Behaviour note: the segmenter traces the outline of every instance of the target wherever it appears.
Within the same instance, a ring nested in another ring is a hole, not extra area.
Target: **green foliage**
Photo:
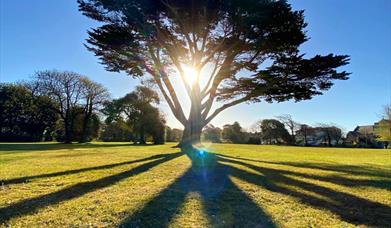
[[[382,122],[381,120],[377,126],[375,126],[375,133],[378,137],[377,140],[380,141],[384,141],[391,142],[391,124],[389,120],[383,120]]]
[[[76,107],[71,110],[73,118],[71,124],[72,128],[71,135],[71,141],[85,142],[89,142],[94,139],[98,138],[101,126],[100,119],[96,113],[92,113],[90,117],[86,119],[85,116],[84,109],[81,107]],[[55,136],[56,140],[63,143],[66,139],[64,124],[62,120],[57,122],[56,127],[56,132]],[[85,125],[87,129],[83,129]],[[88,123],[84,123],[85,120]]]
[[[107,142],[129,142],[133,140],[133,135],[132,130],[128,124],[122,119],[118,119],[118,120],[105,124],[102,131],[100,136],[100,140]]]
[[[242,128],[238,122],[234,122],[232,125],[228,124],[224,125],[222,132],[222,137],[223,139],[232,143],[239,144],[247,143],[248,137],[247,133],[242,130]]]
[[[172,148],[175,144],[144,146],[133,146],[128,143],[93,143],[81,144],[37,143],[0,143],[0,227],[174,227],[260,227],[305,227],[389,227],[391,200],[390,184],[391,180],[391,163],[389,150],[334,148],[321,148],[220,144],[211,144],[207,151],[216,157],[217,163],[209,163],[204,176],[194,174],[191,160],[177,148]]]
[[[54,126],[58,116],[55,111],[56,103],[52,101],[49,97],[40,95],[34,95],[32,91],[27,88],[23,85],[17,84],[0,84],[0,141],[33,141],[50,140],[51,133],[54,129]]]
[[[171,129],[171,128],[167,126],[166,129],[166,141],[169,142],[180,142],[181,139],[183,134],[183,130],[177,129],[178,128]]]
[[[134,77],[149,77],[158,87],[164,96],[175,117],[183,124],[191,136],[197,135],[201,129],[223,110],[244,102],[280,102],[290,100],[300,101],[309,99],[331,88],[335,81],[348,79],[349,73],[336,69],[349,63],[349,56],[329,54],[324,56],[318,55],[309,58],[300,53],[300,46],[308,40],[305,30],[304,11],[295,11],[286,0],[265,0],[261,1],[247,0],[209,0],[191,1],[173,0],[167,1],[133,0],[126,1],[120,0],[78,0],[80,11],[86,16],[100,22],[100,27],[90,30],[86,48],[97,55],[109,71],[118,72],[122,71]],[[192,104],[191,118],[186,118],[174,87],[170,80],[174,75],[175,70],[179,74]],[[187,83],[183,66],[190,66],[200,73],[204,69],[216,69],[205,75],[207,83],[204,88],[200,88],[199,77],[194,78],[195,82],[192,86]],[[220,101],[224,104],[210,113],[214,101]],[[196,130],[186,128],[195,122],[199,125]],[[265,68],[265,62],[272,63]]]
[[[389,105],[384,107],[383,118],[375,127],[375,133],[378,137],[377,140],[380,141],[384,141],[390,143],[391,143],[391,105]]]
[[[285,127],[284,124],[279,121],[275,119],[265,119],[260,122],[260,126],[262,138],[263,142],[269,144],[279,144],[283,143],[287,144],[291,142],[291,137]]]
[[[155,144],[160,144],[164,143],[165,125],[165,120],[161,115],[158,108],[151,105],[154,103],[159,103],[159,98],[156,92],[146,87],[138,86],[136,90],[128,94],[121,98],[110,101],[105,103],[105,107],[102,112],[107,116],[106,120],[106,124],[110,124],[117,121],[124,121],[128,125],[128,129],[132,129],[133,140],[141,144],[145,144],[147,135],[152,137]]]
[[[204,140],[209,142],[216,143],[221,143],[221,139],[222,131],[221,129],[212,125],[207,125],[203,130],[203,134]]]

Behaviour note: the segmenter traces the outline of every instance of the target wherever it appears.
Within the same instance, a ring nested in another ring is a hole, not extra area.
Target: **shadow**
[[[263,163],[267,164],[282,165],[290,166],[300,168],[318,169],[319,170],[337,172],[345,173],[351,175],[362,176],[366,176],[381,177],[390,178],[390,170],[381,169],[377,168],[363,166],[351,165],[334,165],[327,163],[320,163],[286,162],[274,162],[243,158],[239,157],[230,156],[216,153],[219,157],[231,158],[246,161]]]
[[[150,160],[152,160],[165,157],[170,155],[172,154],[162,154],[160,155],[156,155],[149,157],[141,159],[136,160],[117,163],[98,166],[92,167],[88,167],[79,169],[63,171],[59,172],[29,176],[21,177],[12,179],[4,180],[0,180],[0,185],[7,186],[5,185],[16,184],[25,183],[30,181],[31,180],[35,179],[44,178],[55,177],[65,175],[75,174],[83,172],[90,171],[113,168],[118,166],[127,165],[134,163],[142,162]]]
[[[85,194],[114,184],[126,178],[145,172],[158,165],[178,157],[185,153],[193,163],[185,173],[136,211],[123,220],[119,227],[168,227],[173,220],[181,211],[190,193],[197,193],[191,196],[199,196],[203,211],[210,226],[215,227],[277,227],[271,217],[248,196],[246,192],[240,189],[230,178],[233,177],[258,186],[273,192],[285,195],[294,198],[304,204],[316,208],[329,211],[344,221],[356,225],[363,225],[371,227],[388,227],[391,222],[391,210],[389,206],[362,198],[346,192],[342,192],[295,178],[296,177],[322,181],[349,186],[383,186],[379,183],[363,180],[357,180],[336,176],[322,176],[255,165],[245,162],[248,161],[281,165],[287,165],[291,163],[265,162],[210,153],[200,150],[193,150],[180,153],[158,155],[138,160],[68,171],[25,177],[29,179],[58,176],[100,169],[106,169],[121,165],[129,164],[137,162],[146,162],[132,169],[96,180],[77,184],[46,195],[20,201],[0,209],[0,224],[5,223],[10,219],[15,217],[33,213],[42,208],[79,197]],[[328,167],[320,167],[327,170],[338,172],[349,172],[348,170]],[[19,183],[27,179],[19,178],[18,179],[8,180],[8,184]],[[249,172],[237,167],[243,167],[254,171]],[[315,169],[316,165],[307,164],[309,168]],[[359,171],[354,170],[355,174],[359,175]],[[304,163],[300,167],[307,168]],[[292,167],[299,167],[292,163]]]
[[[348,187],[371,187],[389,190],[391,191],[391,181],[388,177],[388,179],[373,180],[374,179],[354,179],[340,176],[336,175],[331,175],[325,176],[296,172],[285,170],[276,169],[268,168],[271,170],[275,170],[275,171],[285,175],[292,175],[309,179],[317,180],[331,183],[341,185]],[[284,162],[270,162],[241,158],[223,155],[219,154],[219,157],[227,158],[227,159],[231,158],[244,161],[249,161],[263,163],[267,164],[280,165],[298,167],[295,165],[290,165],[290,163]],[[307,166],[303,164],[309,164],[307,163],[302,164],[304,165],[300,165],[300,168],[307,168],[316,169],[314,165],[309,165]],[[336,169],[338,173],[339,168],[336,168]],[[327,171],[335,171],[330,169]],[[365,168],[363,172],[365,173]],[[323,166],[327,166],[326,164]],[[365,175],[367,174],[362,174]]]
[[[22,152],[20,151],[26,152],[50,150],[54,150],[69,149],[69,150],[86,148],[87,149],[96,148],[119,147],[138,147],[153,146],[155,145],[151,144],[142,145],[124,142],[112,143],[105,144],[85,143],[76,143],[70,144],[58,143],[54,143],[50,142],[48,143],[0,143],[0,152],[3,151],[17,151]]]
[[[344,221],[357,225],[366,225],[372,227],[388,227],[391,222],[391,208],[386,205],[368,200],[348,193],[340,192],[328,188],[285,176],[287,174],[291,175],[294,173],[280,170],[261,167],[253,165],[240,161],[220,157],[220,161],[232,164],[240,165],[251,169],[262,175],[250,173],[232,166],[230,165],[232,171],[231,175],[250,183],[254,184],[274,192],[285,194],[300,200],[302,203],[321,209],[325,209],[337,215]],[[320,198],[314,196],[293,190],[284,186],[290,186],[297,187],[316,194],[324,197]]]
[[[186,171],[183,175],[166,188],[157,196],[144,205],[144,206],[123,221],[120,227],[168,227],[174,217],[179,214],[188,194],[192,193],[196,193],[200,196],[202,205],[208,221],[212,227],[220,226],[225,227],[276,227],[270,217],[259,207],[240,189],[229,179],[229,167],[218,163],[215,156],[205,152],[201,154],[194,154],[187,153],[192,162],[192,167]]]
[[[2,208],[0,208],[0,224],[5,223],[12,218],[22,216],[28,214],[33,213],[39,209],[65,201],[73,199],[81,196],[87,193],[103,188],[110,186],[120,181],[135,175],[145,172],[154,167],[165,162],[169,161],[184,154],[177,152],[179,153],[168,154],[161,157],[157,159],[138,166],[132,169],[113,175],[109,176],[96,180],[77,184],[46,195],[36,197],[24,200],[21,201]]]

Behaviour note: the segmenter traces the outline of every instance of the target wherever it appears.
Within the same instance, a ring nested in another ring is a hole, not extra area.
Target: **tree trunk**
[[[142,128],[141,126],[140,131],[139,144],[144,145],[146,144],[145,138],[145,134],[143,126]]]
[[[181,141],[178,145],[178,147],[184,148],[193,147],[193,145],[196,145],[201,143],[201,133],[204,126],[204,121],[202,118],[201,109],[201,105],[200,90],[199,86],[196,82],[194,86],[193,84],[192,93],[191,106],[190,113],[189,117],[185,126],[185,127]]]
[[[85,116],[84,121],[83,119],[82,133],[79,143],[82,143],[87,142],[87,131],[88,127],[89,117]]]
[[[84,117],[82,129],[82,133],[81,138],[79,142],[82,143],[87,142],[88,125],[92,115],[92,101],[88,106],[86,111],[84,115]]]
[[[64,124],[65,136],[64,143],[69,144],[72,142],[72,124],[70,119],[68,115],[64,120]]]
[[[183,135],[181,141],[178,146],[182,148],[191,147],[194,145],[200,144],[201,142],[201,134],[203,126],[200,125],[199,122],[189,120],[183,132]]]

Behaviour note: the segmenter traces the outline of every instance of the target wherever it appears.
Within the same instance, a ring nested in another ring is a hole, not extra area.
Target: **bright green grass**
[[[388,227],[391,223],[391,150],[317,148],[217,144],[208,146],[207,150],[216,154],[199,154],[198,161],[205,165],[193,165],[189,157],[172,148],[173,144],[158,146],[133,146],[122,143],[97,143],[81,145],[39,144],[0,144],[0,209],[0,226],[23,227],[111,227],[115,226],[134,227],[293,227],[346,227],[359,225],[373,227]]]

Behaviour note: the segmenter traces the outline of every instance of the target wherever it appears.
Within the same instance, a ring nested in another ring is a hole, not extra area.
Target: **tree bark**
[[[79,142],[82,143],[87,142],[88,125],[90,121],[92,114],[92,104],[91,102],[88,106],[86,111],[84,115],[82,130],[82,134],[81,138]]]
[[[143,126],[142,128],[141,126],[140,131],[139,144],[141,145],[145,145],[146,143],[145,138],[145,134]]]
[[[65,136],[64,143],[69,144],[72,142],[72,128],[71,117],[70,119],[69,114],[67,114],[66,118],[64,120],[64,124]]]
[[[204,126],[204,121],[202,117],[201,97],[200,88],[198,82],[193,85],[192,91],[191,102],[191,107],[189,117],[186,123],[185,127],[181,141],[178,145],[178,147],[184,148],[193,147],[193,146],[201,143],[201,136],[202,130]]]

